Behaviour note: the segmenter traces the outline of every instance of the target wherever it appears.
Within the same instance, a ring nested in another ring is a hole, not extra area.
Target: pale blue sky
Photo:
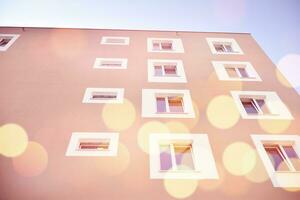
[[[300,0],[150,0],[59,0],[0,0],[0,26],[29,26],[54,27],[99,28],[139,29],[176,30],[209,31],[247,32],[251,33],[275,64],[277,64],[281,58],[289,54],[297,54],[295,63],[299,63],[300,55]],[[293,63],[292,67],[280,66],[281,71],[288,76],[300,93],[300,78],[291,77],[296,74],[300,74],[300,66]]]

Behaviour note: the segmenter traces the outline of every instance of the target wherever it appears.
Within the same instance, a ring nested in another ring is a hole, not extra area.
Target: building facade
[[[161,31],[27,28],[4,28],[0,29],[0,72],[1,76],[0,121],[0,143],[1,199],[198,199],[300,199],[300,97],[281,75],[250,34],[244,33],[189,32]]]

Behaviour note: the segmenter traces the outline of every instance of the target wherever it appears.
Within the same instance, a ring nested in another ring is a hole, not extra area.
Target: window
[[[261,79],[258,74],[255,70],[253,66],[248,62],[225,61],[224,61],[213,61],[212,63],[216,72],[217,75],[220,80],[233,81],[261,81]]]
[[[101,69],[126,69],[127,67],[127,59],[119,58],[96,58],[94,65],[94,68]]]
[[[0,34],[0,51],[5,51],[16,41],[19,36],[20,35],[14,34]]]
[[[76,133],[72,133],[72,134],[66,154],[66,156],[115,156],[117,155],[118,143],[119,134],[118,133],[114,133],[84,132],[74,132]]]
[[[183,63],[181,60],[169,60],[159,59],[153,60],[155,59],[149,59],[148,62],[148,81],[151,82],[160,82],[179,83],[183,83],[187,82],[184,70]]]
[[[177,90],[155,89],[142,89],[142,117],[150,117],[173,118],[194,118],[195,116],[194,112],[191,98],[189,90]]]
[[[272,182],[274,187],[300,187],[300,137],[297,135],[251,135],[253,141],[257,149],[259,155],[263,163]]]
[[[123,102],[124,90],[125,89],[119,88],[87,88],[84,95],[83,102],[84,103],[121,103]]]
[[[150,159],[150,177],[153,179],[217,179],[218,177],[214,159],[211,150],[207,135],[205,134],[189,134],[185,133],[183,134],[179,133],[175,134],[168,133],[160,134],[152,133],[154,134],[150,134],[150,153],[149,151]]]
[[[242,118],[247,119],[285,119],[290,120],[294,118],[290,113],[288,109],[275,92],[263,91],[231,91],[231,93],[239,111],[240,111]]]
[[[129,45],[129,37],[122,37],[108,36],[104,36],[103,38],[102,36],[101,44],[114,45]]]
[[[183,45],[181,39],[173,38],[148,38],[147,42],[148,44],[148,52],[157,52],[174,53],[182,53],[184,52]]]
[[[237,42],[234,39],[230,38],[206,38],[212,53],[215,54],[243,54],[243,53]]]

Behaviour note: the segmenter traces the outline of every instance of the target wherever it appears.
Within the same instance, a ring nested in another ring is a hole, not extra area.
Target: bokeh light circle
[[[212,99],[209,103],[206,112],[206,114],[210,123],[217,128],[222,129],[227,129],[233,127],[238,121],[240,117],[240,114],[238,110],[232,97],[223,95],[221,95]]]
[[[112,130],[118,131],[122,131],[127,129],[131,126],[132,126],[136,119],[136,113],[134,105],[128,100],[124,98],[123,103],[117,104],[106,104],[103,108],[102,112],[102,116],[103,120],[107,127],[111,129]]]
[[[172,121],[171,121],[169,122],[168,122],[165,124],[168,128],[171,133],[188,133],[190,132],[187,126],[184,126],[186,125],[180,122]]]
[[[273,120],[259,119],[258,122],[259,126],[266,132],[272,134],[277,134],[285,132],[289,127],[291,124],[291,120]]]
[[[28,137],[26,131],[20,126],[16,124],[6,124],[0,127],[0,154],[1,154],[7,157],[14,157],[18,156],[24,152],[28,144]]]
[[[151,122],[147,122],[141,126],[138,132],[138,144],[141,149],[146,153],[150,152],[149,151],[149,135],[153,133],[168,133],[170,132],[167,126],[164,124],[158,121],[149,121]]]
[[[226,170],[230,173],[234,175],[239,176],[245,175],[251,171],[255,166],[256,162],[256,153],[254,149],[248,144],[243,142],[235,142],[226,147],[225,151],[224,149],[222,160]]]
[[[269,177],[266,171],[265,167],[262,162],[257,153],[256,154],[257,159],[254,168],[248,173],[245,176],[246,179],[254,183],[261,183],[266,181],[269,180]]]
[[[30,141],[24,153],[21,155],[17,157],[13,158],[12,163],[13,161],[13,166],[16,172],[22,176],[29,177],[35,176],[39,175],[44,172],[47,167],[48,161],[48,154],[45,148],[40,144],[36,142]]]
[[[164,179],[164,187],[168,194],[175,198],[179,199],[183,199],[188,197],[192,195],[196,190],[198,186],[198,182],[197,180],[187,179],[180,180],[176,179]]]

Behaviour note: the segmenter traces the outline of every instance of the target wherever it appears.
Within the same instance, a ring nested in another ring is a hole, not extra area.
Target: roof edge
[[[249,32],[232,32],[214,31],[200,31],[182,30],[174,30],[168,29],[170,30],[158,29],[129,29],[123,28],[125,29],[113,28],[95,28],[77,27],[44,27],[22,26],[0,26],[0,28],[20,28],[27,29],[25,28],[38,29],[70,29],[89,30],[103,30],[122,31],[144,31],[163,32],[176,32],[195,33],[208,33],[227,34],[246,34],[251,35],[251,33]]]

